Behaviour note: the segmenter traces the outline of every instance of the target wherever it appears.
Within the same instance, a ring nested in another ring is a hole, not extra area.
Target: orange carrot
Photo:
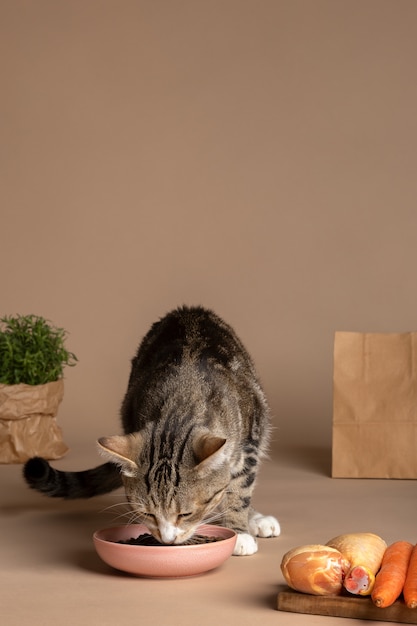
[[[406,577],[403,590],[404,600],[408,608],[417,608],[417,545],[415,545],[412,552],[409,563]]]
[[[381,567],[376,576],[375,583],[371,595],[373,601],[376,606],[383,608],[387,607],[393,604],[400,595],[403,590],[409,562],[413,548],[413,544],[405,541],[397,541],[390,545],[386,550],[382,560]]]

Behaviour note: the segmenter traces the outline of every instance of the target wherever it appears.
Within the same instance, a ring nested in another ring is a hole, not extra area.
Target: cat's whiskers
[[[128,517],[131,513],[129,506],[128,508],[128,504],[125,500],[124,502],[119,502],[106,506],[99,512],[104,513],[109,513],[111,514],[118,513],[113,519],[117,521],[125,517]],[[119,509],[122,508],[122,510],[119,514],[117,509]]]
[[[113,509],[124,508],[126,508],[128,505],[125,499],[121,501],[112,503],[107,505],[100,509],[100,513],[109,511],[112,512]]]
[[[203,523],[207,524],[214,523],[221,521],[223,519],[226,512],[226,509],[217,507],[217,508],[207,513],[203,520]]]
[[[144,521],[144,516],[138,512],[131,509],[130,514],[130,519],[129,524],[146,524],[145,519]]]
[[[105,507],[100,511],[103,513],[108,513],[112,514],[116,512],[118,514],[112,518],[114,522],[123,521],[128,525],[139,523],[143,523],[144,519],[142,514],[136,510],[135,511],[125,499],[123,502],[119,502],[109,505]],[[120,507],[124,508],[120,513],[116,510]]]

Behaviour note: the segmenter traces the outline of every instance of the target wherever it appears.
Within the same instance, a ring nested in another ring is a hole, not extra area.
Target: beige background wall
[[[276,437],[285,445],[298,437],[307,444],[331,445],[332,347],[334,330],[398,331],[416,329],[417,206],[416,201],[417,79],[417,3],[412,0],[26,0],[0,0],[1,266],[0,314],[37,313],[68,329],[68,346],[79,356],[79,365],[66,373],[66,396],[59,417],[70,446],[118,430],[118,412],[134,351],[151,323],[176,305],[199,303],[209,306],[233,324],[255,358],[273,410]]]

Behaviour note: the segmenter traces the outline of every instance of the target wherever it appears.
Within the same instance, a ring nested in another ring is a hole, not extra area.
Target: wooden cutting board
[[[286,590],[278,592],[277,605],[278,610],[298,613],[350,618],[366,620],[386,621],[410,624],[417,624],[417,609],[408,609],[402,600],[399,600],[391,606],[383,609],[377,608],[369,597],[354,597],[338,596],[334,597],[324,596],[317,596],[300,593],[286,588]]]

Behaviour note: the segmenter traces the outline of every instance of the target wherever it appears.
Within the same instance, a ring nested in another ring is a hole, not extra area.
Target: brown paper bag
[[[0,384],[0,463],[23,463],[33,456],[41,456],[47,459],[56,459],[61,457],[69,450],[62,439],[62,434],[55,417],[63,397],[64,388],[62,379],[48,384],[34,386],[22,384],[16,385],[6,385]]]
[[[369,478],[387,478],[410,479],[417,478],[417,333],[372,333],[336,332],[334,344],[333,414],[332,477]]]

